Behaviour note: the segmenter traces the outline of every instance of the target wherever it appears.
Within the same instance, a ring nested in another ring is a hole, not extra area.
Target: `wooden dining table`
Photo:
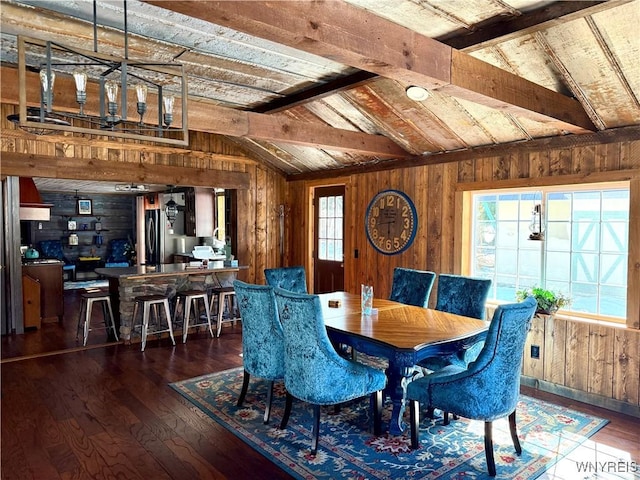
[[[386,395],[390,396],[393,406],[389,434],[401,434],[404,429],[403,415],[406,383],[410,381],[415,371],[414,366],[424,358],[456,352],[484,339],[488,328],[488,322],[436,310],[408,305],[389,300],[375,298],[373,302],[374,313],[370,316],[362,315],[360,295],[343,292],[333,292],[319,295],[322,306],[324,319],[330,339],[335,343],[348,345],[360,352],[388,359]],[[337,301],[339,306],[329,306]]]

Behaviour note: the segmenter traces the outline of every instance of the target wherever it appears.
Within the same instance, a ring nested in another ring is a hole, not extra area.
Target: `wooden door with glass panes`
[[[315,188],[314,209],[314,288],[313,292],[317,294],[344,290],[344,200],[345,186],[339,186]]]

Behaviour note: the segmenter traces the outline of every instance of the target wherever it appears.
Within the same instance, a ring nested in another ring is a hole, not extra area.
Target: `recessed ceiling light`
[[[416,86],[410,86],[405,90],[407,97],[415,101],[422,101],[426,100],[429,96],[428,91],[422,87]]]

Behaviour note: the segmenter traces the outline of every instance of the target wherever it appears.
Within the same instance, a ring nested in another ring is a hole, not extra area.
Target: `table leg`
[[[395,359],[390,359],[387,373],[387,386],[385,393],[390,397],[392,404],[392,412],[389,427],[389,433],[392,435],[398,435],[402,434],[405,428],[403,417],[405,409],[405,396],[406,384],[410,381],[413,370],[413,363],[408,363],[399,357]]]

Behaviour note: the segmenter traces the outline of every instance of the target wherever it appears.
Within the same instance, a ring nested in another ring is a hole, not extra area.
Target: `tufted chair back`
[[[126,254],[128,247],[130,243],[128,239],[112,239],[109,244],[109,253],[106,260],[107,266],[129,266],[129,259]]]
[[[495,475],[495,468],[491,439],[491,422],[502,417],[509,416],[512,436],[516,450],[519,454],[520,447],[515,429],[515,412],[519,396],[522,359],[525,342],[537,304],[534,298],[530,297],[523,302],[499,306],[493,317],[482,349],[477,359],[465,368],[453,365],[409,383],[407,387],[407,398],[411,403],[412,446],[416,448],[418,444],[418,403],[443,410],[445,414],[445,423],[448,423],[448,413],[486,422],[485,433],[485,448],[490,475]]]
[[[273,288],[269,286],[249,284],[236,279],[233,284],[242,320],[242,341],[244,369],[252,375],[267,379],[282,379],[284,375],[284,341],[282,327],[277,315],[275,298]]]
[[[248,389],[251,375],[271,381],[265,408],[264,419],[265,425],[269,420],[275,379],[280,380],[284,378],[284,341],[282,327],[278,318],[273,287],[249,284],[236,279],[233,284],[239,309],[242,319],[242,340],[244,377],[243,386],[237,403],[238,407],[242,406]]]
[[[389,299],[398,302],[409,305],[423,307],[427,308],[430,295],[436,275],[434,272],[411,269],[399,267],[395,267],[393,274],[392,290]]]
[[[60,240],[45,240],[39,242],[38,246],[43,258],[61,260],[65,260],[63,250],[62,244]]]
[[[485,304],[491,285],[491,279],[475,278],[449,274],[440,274],[438,281],[437,299],[435,309],[446,312],[485,320]],[[450,364],[466,367],[468,363],[476,359],[483,346],[483,342],[478,342],[465,350],[435,357],[430,357],[421,361],[419,365],[429,370],[436,371]]]
[[[435,309],[438,310],[483,320],[485,319],[485,304],[491,285],[491,279],[475,278],[449,274],[440,274],[438,279],[437,300]]]
[[[291,406],[292,397],[314,404],[314,433],[312,437],[312,455],[316,453],[318,438],[320,411],[320,405],[334,405],[372,394],[374,433],[380,433],[380,410],[382,399],[382,390],[386,384],[386,375],[382,371],[352,360],[344,358],[337,353],[329,339],[322,313],[320,301],[318,295],[299,294],[276,287],[275,292],[279,318],[283,326],[285,353],[285,385],[287,392],[287,405],[281,427],[286,427]]]
[[[267,284],[273,287],[281,288],[296,293],[307,293],[306,274],[305,270],[303,266],[293,266],[291,267],[287,267],[268,269],[264,270],[266,281]]]

